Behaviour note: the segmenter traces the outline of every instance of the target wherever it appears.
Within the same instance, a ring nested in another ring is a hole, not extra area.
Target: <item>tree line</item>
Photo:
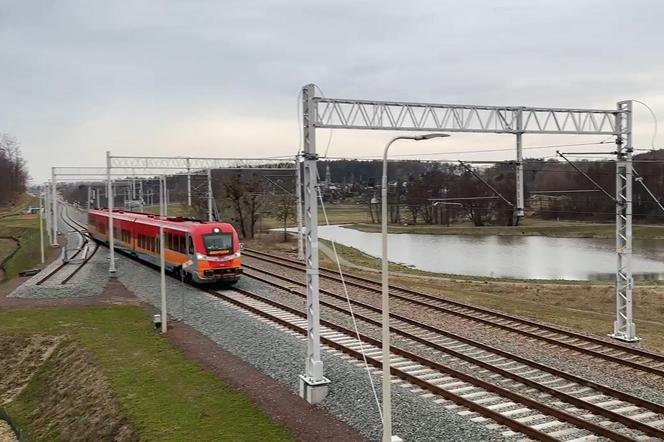
[[[512,225],[517,221],[513,214],[516,205],[515,166],[513,162],[499,163],[483,168],[451,163],[394,161],[389,164],[388,213],[390,223],[448,224],[468,220],[475,226],[492,225]],[[604,193],[615,196],[616,176],[615,162],[584,160],[573,162],[587,177],[566,162],[553,159],[529,159],[524,161],[525,208],[528,215],[542,218],[607,222],[615,219],[615,201]],[[634,156],[634,170],[658,199],[664,198],[664,151],[654,151]],[[379,160],[365,166],[362,173],[358,173],[358,164],[354,165],[354,176],[370,177],[366,182],[362,197],[372,221],[376,223],[380,222],[380,188],[373,183],[380,182]],[[640,182],[634,181],[633,186],[633,212],[635,220],[648,223],[664,221],[664,215]]]
[[[20,195],[26,191],[28,179],[29,178],[25,161],[22,157],[19,143],[16,138],[3,132],[0,136],[0,205],[14,204]]]

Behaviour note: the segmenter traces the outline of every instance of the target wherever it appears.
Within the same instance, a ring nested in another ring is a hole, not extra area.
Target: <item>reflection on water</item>
[[[481,276],[539,279],[614,280],[616,267],[615,240],[609,239],[575,238],[557,238],[530,236],[475,236],[453,235],[389,234],[389,257],[391,261],[415,267],[422,270],[442,273]],[[635,279],[655,280],[664,278],[664,240],[634,240],[632,262]],[[333,240],[341,244],[354,247],[372,256],[380,257],[380,234],[364,232],[340,226],[319,226],[319,238]]]

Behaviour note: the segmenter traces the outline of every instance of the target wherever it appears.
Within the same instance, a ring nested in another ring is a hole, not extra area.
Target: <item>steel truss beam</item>
[[[625,139],[625,145],[619,148],[617,199],[617,237],[618,267],[616,287],[618,300],[617,319],[613,336],[619,339],[635,340],[631,309],[632,289],[631,248],[631,180],[632,175],[631,152],[631,102],[621,102],[616,109],[598,109],[460,105],[328,98],[315,96],[315,84],[308,84],[302,88],[304,161],[304,190],[307,285],[307,316],[308,324],[306,371],[300,378],[311,387],[316,381],[325,382],[322,363],[320,359],[318,262],[316,146],[315,133],[317,128],[480,133],[511,134],[516,136],[516,200],[515,215],[517,219],[523,215],[525,203],[523,183],[522,136],[528,134],[614,135],[619,141]],[[311,402],[323,400],[324,395],[313,398],[300,382],[300,394]]]
[[[313,101],[316,108],[314,124],[316,128],[333,128],[356,129],[485,133],[522,134],[582,134],[616,135],[620,133],[616,125],[617,110],[521,107],[509,106],[488,106],[441,104],[340,99],[315,97]]]
[[[148,169],[163,170],[176,169],[184,171],[195,169],[252,169],[256,168],[265,169],[287,169],[291,170],[295,168],[292,157],[282,158],[254,158],[250,159],[230,158],[183,157],[148,157],[126,156],[111,156],[111,166],[115,169]]]

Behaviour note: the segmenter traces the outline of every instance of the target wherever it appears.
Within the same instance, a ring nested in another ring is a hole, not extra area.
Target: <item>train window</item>
[[[195,254],[194,253],[194,249],[193,242],[191,237],[188,237],[188,253],[191,255]]]
[[[233,248],[233,244],[232,235],[229,233],[216,233],[212,234],[203,235],[204,242],[206,250],[208,255],[217,254],[223,254],[230,253]]]

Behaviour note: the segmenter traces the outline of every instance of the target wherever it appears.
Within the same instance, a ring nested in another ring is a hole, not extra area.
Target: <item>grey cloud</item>
[[[297,144],[295,102],[300,86],[315,81],[330,96],[467,103],[605,107],[622,98],[651,99],[661,116],[664,105],[659,79],[664,75],[664,61],[659,55],[664,34],[659,22],[664,14],[664,3],[656,0],[625,1],[611,0],[555,1],[349,1],[189,1],[161,0],[90,2],[82,0],[38,1],[4,1],[0,6],[0,99],[5,105],[0,110],[0,130],[14,134],[22,141],[33,177],[44,178],[55,159],[43,153],[56,150],[63,152],[61,166],[73,161],[85,149],[84,159],[100,163],[109,138],[123,140],[117,149],[139,153],[146,138],[135,138],[127,128],[129,121],[144,120],[146,129],[171,124],[179,118],[206,113],[293,122],[292,138],[269,140],[281,146]],[[338,145],[340,153],[354,153],[352,145]],[[153,145],[161,144],[161,133],[155,132]],[[83,129],[99,125],[98,135]],[[248,137],[261,137],[258,129]]]

